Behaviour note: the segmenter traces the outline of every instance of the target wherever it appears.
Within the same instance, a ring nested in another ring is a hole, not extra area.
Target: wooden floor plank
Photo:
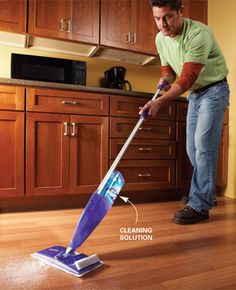
[[[104,266],[82,278],[77,278],[44,264],[32,258],[30,254],[50,246],[57,245],[67,246],[81,213],[83,209],[77,209],[13,213],[5,213],[0,215],[0,284],[1,290],[15,290],[22,289],[27,290],[48,289],[67,290],[76,289],[91,290],[95,289],[114,290],[130,290],[134,289],[167,290],[175,289],[182,290],[236,290],[236,201],[221,197],[218,206],[214,207],[211,213],[210,221],[205,222],[194,225],[179,225],[172,223],[173,213],[184,205],[179,202],[167,202],[136,205],[139,215],[138,223],[135,223],[136,216],[133,207],[128,205],[116,206],[112,208],[99,226],[79,250],[89,255],[96,253],[105,262]],[[152,240],[120,240],[121,228],[151,228]]]

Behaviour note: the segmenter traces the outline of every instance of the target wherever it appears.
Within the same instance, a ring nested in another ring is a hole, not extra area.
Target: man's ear
[[[182,5],[179,10],[179,11],[182,15],[184,11],[184,6]]]

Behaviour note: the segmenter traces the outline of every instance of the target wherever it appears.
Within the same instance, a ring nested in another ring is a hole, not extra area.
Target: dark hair
[[[149,1],[151,5],[151,6],[155,6],[160,7],[170,6],[170,8],[174,10],[179,11],[182,6],[182,1],[180,0],[149,0]]]

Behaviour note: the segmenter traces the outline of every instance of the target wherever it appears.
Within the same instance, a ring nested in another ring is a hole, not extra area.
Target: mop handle
[[[98,188],[98,194],[100,194],[110,177],[112,173],[115,169],[125,152],[135,135],[139,129],[143,122],[147,117],[148,116],[148,112],[146,111],[142,113],[138,121],[128,138],[123,146],[120,151],[110,168],[102,181]],[[163,82],[158,85],[158,88],[152,99],[153,102],[158,96],[160,92],[167,84],[166,82]]]

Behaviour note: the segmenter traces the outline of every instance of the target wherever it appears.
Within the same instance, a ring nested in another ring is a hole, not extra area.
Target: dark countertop
[[[97,87],[93,87],[77,85],[60,83],[48,82],[39,81],[27,80],[8,78],[0,78],[0,84],[22,86],[29,87],[48,88],[53,89],[72,90],[84,92],[89,92],[106,94],[115,95],[124,95],[138,97],[145,97],[150,98],[154,95],[151,93],[140,92],[134,91],[129,91],[114,89],[105,88]],[[178,100],[182,101],[186,101],[185,97],[179,96]]]

